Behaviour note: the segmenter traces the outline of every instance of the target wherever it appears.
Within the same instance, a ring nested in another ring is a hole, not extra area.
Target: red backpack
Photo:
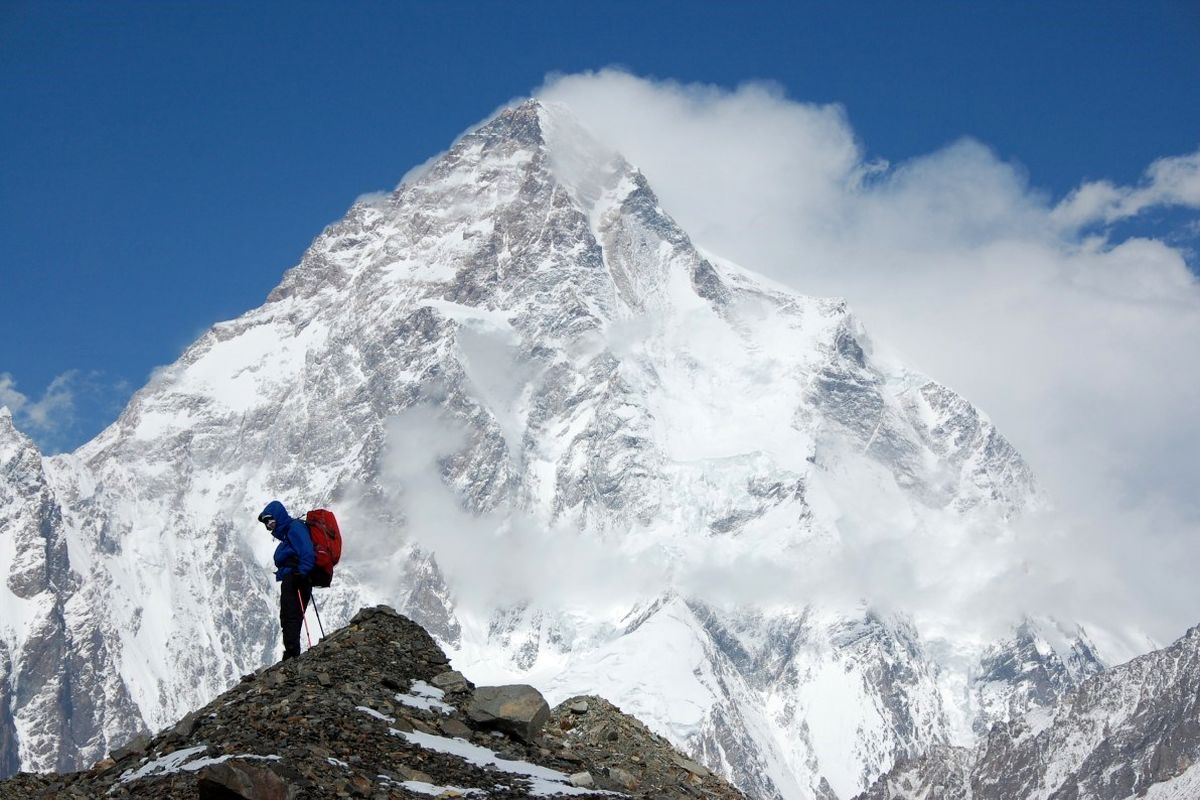
[[[316,509],[308,511],[304,518],[308,528],[314,549],[315,559],[314,569],[310,575],[312,586],[327,587],[331,585],[334,567],[339,562],[342,548],[342,537],[336,518],[330,510]]]

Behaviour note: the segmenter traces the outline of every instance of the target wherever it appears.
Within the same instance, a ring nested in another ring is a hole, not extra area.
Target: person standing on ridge
[[[312,585],[309,577],[315,562],[315,554],[307,525],[304,521],[290,517],[284,505],[279,500],[273,500],[265,508],[258,518],[278,542],[274,555],[276,581],[280,582],[280,621],[284,646],[283,661],[300,655],[300,630],[305,611],[311,599]]]

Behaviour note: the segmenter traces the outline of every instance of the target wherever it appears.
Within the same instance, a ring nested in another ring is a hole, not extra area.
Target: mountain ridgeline
[[[1200,796],[1200,625],[1173,644],[1106,671],[1082,683],[1048,711],[997,723],[974,749],[942,748],[902,762],[877,780],[858,800],[1009,800],[1129,800],[1134,797],[1155,800],[1192,800]]]
[[[849,800],[898,767],[933,752],[968,753],[1002,729],[1058,713],[1060,701],[1108,673],[1092,637],[1078,623],[1041,616],[1013,619],[1007,632],[960,636],[929,628],[907,610],[830,599],[871,587],[846,586],[876,543],[1002,541],[1012,524],[1046,503],[1030,469],[986,416],[957,393],[885,355],[841,300],[804,296],[700,249],[663,208],[645,175],[582,128],[565,108],[529,101],[500,111],[385,197],[363,199],[320,235],[261,307],[216,325],[140,389],[114,424],[74,453],[44,458],[0,410],[0,570],[8,577],[0,588],[0,773],[82,769],[140,733],[164,729],[278,657],[277,599],[255,514],[269,498],[336,509],[349,540],[334,587],[320,595],[326,623],[343,624],[361,607],[386,603],[423,626],[461,670],[498,684],[534,682],[553,704],[581,695],[604,697],[634,715],[693,760],[761,800]],[[946,567],[905,561],[897,566],[918,575]]]

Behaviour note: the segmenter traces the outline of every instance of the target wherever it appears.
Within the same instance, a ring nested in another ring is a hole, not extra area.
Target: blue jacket
[[[268,503],[261,515],[271,515],[277,522],[272,534],[279,541],[274,554],[274,562],[276,566],[276,580],[281,581],[285,575],[292,574],[309,575],[314,565],[315,556],[309,531],[303,520],[291,518],[281,501],[275,500]]]

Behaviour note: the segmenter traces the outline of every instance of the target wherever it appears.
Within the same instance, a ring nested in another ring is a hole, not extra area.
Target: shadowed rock
[[[201,769],[198,778],[198,793],[201,800],[295,800],[299,795],[298,788],[289,785],[278,775],[269,768],[240,761],[229,761]]]
[[[467,712],[470,719],[480,725],[513,735],[527,743],[532,743],[538,736],[550,714],[550,709],[542,694],[530,685],[514,685],[477,687]]]

